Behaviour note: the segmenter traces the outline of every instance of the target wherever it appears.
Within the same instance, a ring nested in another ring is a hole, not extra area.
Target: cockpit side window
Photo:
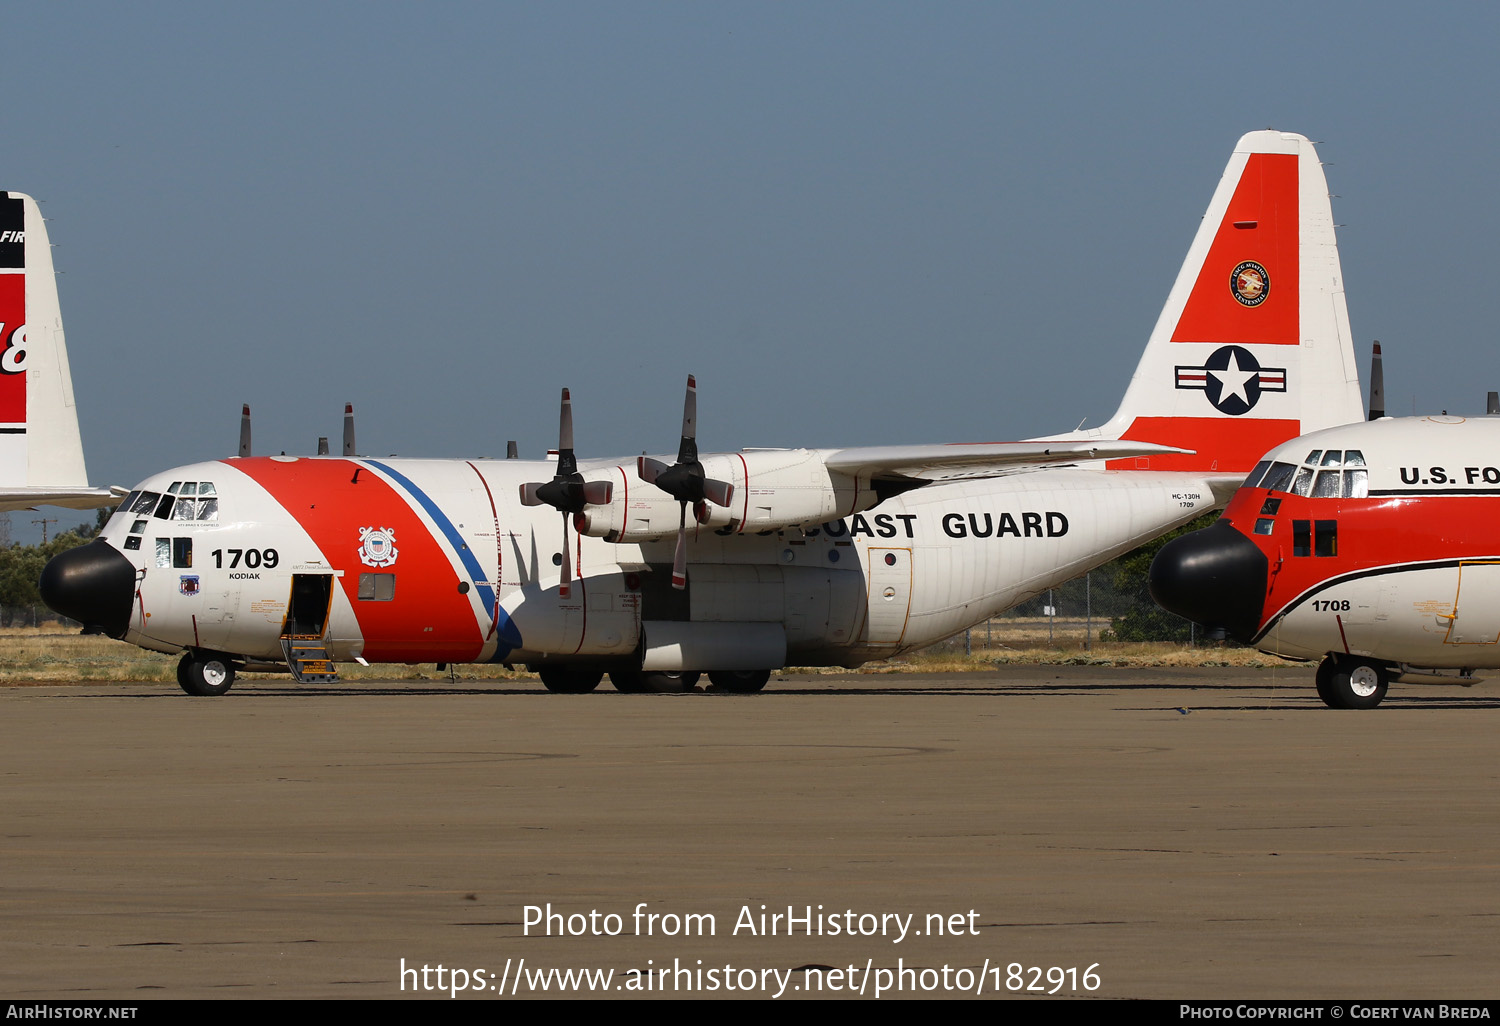
[[[1274,462],[1270,468],[1260,486],[1270,490],[1286,490],[1295,469],[1294,464],[1279,462]]]
[[[1258,484],[1268,468],[1271,466],[1271,461],[1260,461],[1251,472],[1244,482],[1243,487],[1254,487]]]

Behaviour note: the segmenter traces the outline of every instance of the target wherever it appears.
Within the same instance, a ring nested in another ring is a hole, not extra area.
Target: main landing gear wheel
[[[581,694],[591,692],[597,688],[603,677],[603,670],[566,666],[544,666],[538,669],[538,674],[546,688],[551,692],[567,694]]]
[[[235,668],[228,658],[217,654],[187,651],[178,664],[177,679],[182,690],[189,695],[205,697],[222,695],[229,690],[235,680]]]
[[[769,681],[771,670],[759,671],[710,671],[708,675],[711,682],[716,686],[732,693],[746,694],[760,692]]]
[[[691,691],[699,680],[701,674],[696,671],[651,671],[615,670],[610,672],[611,681],[616,689],[624,693],[678,693]]]
[[[1318,695],[1329,707],[1347,709],[1371,709],[1377,707],[1386,696],[1389,682],[1388,671],[1383,665],[1367,660],[1329,656],[1319,665],[1316,676]]]

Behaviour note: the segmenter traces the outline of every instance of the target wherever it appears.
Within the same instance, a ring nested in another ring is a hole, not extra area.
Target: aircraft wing
[[[0,489],[0,512],[25,510],[44,505],[78,509],[100,508],[116,504],[128,494],[124,488],[90,488],[64,489],[41,487]]]
[[[1060,441],[1028,441],[962,444],[877,446],[849,448],[830,452],[824,461],[829,469],[853,476],[869,476],[874,480],[919,483],[993,477],[1041,466],[1073,464],[1088,461],[1151,455],[1191,453],[1191,450],[1135,441],[1106,440]]]

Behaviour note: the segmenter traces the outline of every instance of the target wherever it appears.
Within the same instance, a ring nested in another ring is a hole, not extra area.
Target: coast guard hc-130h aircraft
[[[932,644],[1220,505],[1266,448],[1306,430],[1359,418],[1360,403],[1327,188],[1312,144],[1302,136],[1266,131],[1246,135],[1236,147],[1116,415],[1102,428],[1020,442],[827,449],[754,449],[700,456],[696,447],[696,385],[690,377],[677,459],[586,460],[573,452],[569,395],[564,391],[556,462],[356,458],[243,457],[181,467],[146,479],[129,495],[95,542],[54,558],[40,582],[48,606],[112,637],[182,657],[178,679],[189,694],[222,694],[240,669],[290,669],[299,680],[332,680],[335,662],[501,662],[531,666],[554,692],[592,691],[607,671],[620,691],[683,690],[703,672],[727,691],[756,691],[782,665],[855,665]]]
[[[1500,667],[1500,551],[1494,526],[1500,515],[1500,416],[1385,418],[1373,378],[1371,421],[1317,431],[1278,446],[1256,465],[1215,525],[1175,539],[1162,548],[1149,571],[1152,595],[1167,609],[1227,632],[1263,651],[1292,659],[1320,660],[1315,677],[1318,695],[1333,708],[1373,708],[1382,701],[1391,682],[1472,681],[1475,669]]]
[[[15,192],[0,192],[0,512],[50,505],[82,509],[108,506],[126,493],[88,486],[48,237],[39,208],[31,197]]]

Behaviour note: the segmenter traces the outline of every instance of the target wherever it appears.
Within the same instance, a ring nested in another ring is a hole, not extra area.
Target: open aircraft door
[[[867,611],[864,642],[881,645],[895,645],[901,642],[905,634],[911,602],[912,572],[912,550],[908,548],[872,548],[868,549],[867,592]]]

